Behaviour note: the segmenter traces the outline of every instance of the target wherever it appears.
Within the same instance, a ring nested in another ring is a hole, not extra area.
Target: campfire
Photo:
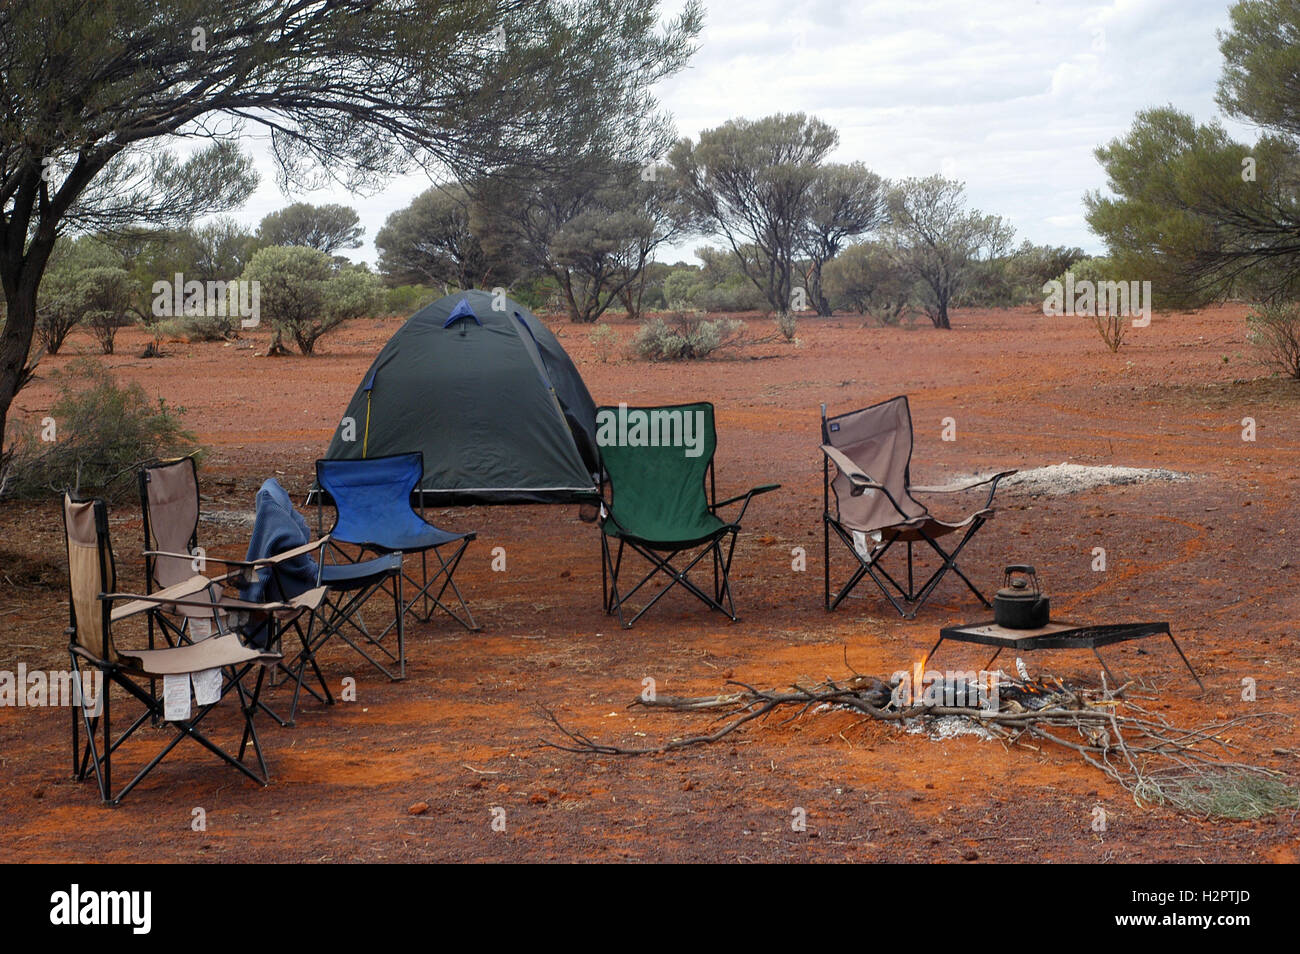
[[[942,737],[968,733],[998,740],[1009,747],[1025,745],[1041,751],[1041,742],[1073,753],[1131,793],[1137,802],[1167,804],[1180,810],[1231,817],[1255,817],[1283,807],[1300,807],[1300,795],[1272,770],[1231,760],[1233,730],[1264,720],[1286,718],[1278,713],[1260,713],[1186,729],[1141,706],[1148,697],[1133,694],[1133,684],[1109,687],[1103,674],[1100,687],[1072,685],[1055,676],[1032,676],[1019,658],[1014,675],[1001,671],[936,672],[927,669],[925,656],[909,669],[896,672],[887,680],[855,672],[846,678],[796,683],[786,689],[767,690],[733,680],[734,691],[703,697],[637,697],[628,706],[680,713],[713,713],[722,724],[705,733],[672,738],[654,747],[628,747],[595,741],[581,731],[563,726],[551,711],[542,710],[562,739],[541,741],[543,745],[577,753],[630,756],[659,754],[719,741],[753,722],[761,722],[778,710],[794,710],[789,719],[838,709],[861,713],[873,720]]]

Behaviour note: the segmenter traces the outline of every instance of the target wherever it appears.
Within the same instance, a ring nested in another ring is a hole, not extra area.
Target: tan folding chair
[[[69,653],[76,686],[85,686],[84,675],[102,673],[100,689],[94,700],[79,692],[72,710],[73,777],[83,781],[93,770],[103,802],[116,805],[166,757],[184,737],[191,738],[254,781],[265,785],[267,769],[253,719],[267,666],[280,661],[280,654],[247,647],[236,633],[226,632],[220,583],[197,574],[147,595],[118,593],[105,503],[98,499],[78,500],[64,493],[63,512],[68,557],[70,602]],[[217,634],[193,643],[157,649],[129,650],[116,645],[112,633],[116,624],[164,605],[209,614]],[[115,752],[150,720],[170,723],[177,733],[125,786],[114,792],[112,771]],[[198,704],[193,714],[169,719],[166,702],[147,686],[213,671],[225,671],[215,701]],[[215,743],[200,726],[232,692],[242,717],[242,732],[236,756]],[[325,592],[319,587],[290,602],[249,605],[280,621],[290,621],[318,606]],[[112,687],[117,686],[144,709],[119,735],[112,734]],[[250,743],[257,758],[257,772],[243,762]],[[255,671],[255,680],[251,690],[244,683]],[[79,737],[83,726],[87,735],[84,746]]]
[[[961,579],[986,608],[992,605],[957,565],[957,557],[993,514],[992,503],[999,481],[1017,472],[1012,470],[952,487],[921,487],[911,485],[910,477],[913,431],[907,397],[899,396],[860,410],[828,418],[825,404],[821,407],[824,486],[824,576],[826,610],[834,610],[868,574],[903,618],[913,618],[949,571]],[[912,493],[949,493],[969,490],[988,484],[988,495],[982,506],[956,523],[935,517]],[[831,596],[831,537],[832,531],[856,559],[855,570],[846,584]],[[914,545],[924,543],[940,557],[941,565],[917,588],[914,577]],[[904,588],[885,568],[881,561],[896,543],[907,544],[907,584]],[[938,541],[957,532],[964,532],[956,546],[947,551]]]

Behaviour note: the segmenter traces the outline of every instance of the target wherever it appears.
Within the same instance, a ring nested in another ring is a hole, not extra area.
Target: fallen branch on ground
[[[835,708],[859,712],[878,722],[902,724],[953,717],[967,721],[1010,746],[1042,741],[1073,752],[1128,791],[1138,803],[1156,803],[1195,813],[1237,818],[1257,817],[1284,807],[1300,808],[1300,794],[1271,770],[1227,758],[1238,749],[1227,736],[1232,730],[1271,718],[1288,718],[1280,713],[1265,712],[1183,729],[1123,698],[1127,686],[1097,690],[1071,689],[1058,682],[1008,682],[1007,687],[1027,687],[1036,694],[1047,693],[1043,707],[1030,709],[1013,702],[996,710],[965,705],[899,704],[895,689],[878,678],[856,674],[842,682],[827,678],[813,685],[795,684],[784,690],[765,690],[737,681],[727,681],[738,690],[710,696],[637,698],[629,706],[685,713],[715,713],[725,722],[710,732],[675,738],[654,746],[628,747],[597,741],[579,730],[564,726],[549,709],[542,712],[563,738],[541,743],[567,752],[620,756],[656,755],[717,742],[781,709],[792,710],[782,725],[813,711]]]

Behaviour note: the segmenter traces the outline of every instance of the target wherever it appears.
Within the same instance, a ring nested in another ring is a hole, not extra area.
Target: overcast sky
[[[1092,149],[1125,132],[1141,107],[1171,104],[1205,122],[1219,114],[1212,98],[1222,65],[1215,31],[1227,25],[1228,0],[900,0],[706,0],[707,12],[698,52],[685,72],[661,84],[658,95],[683,135],[694,136],[729,119],[799,111],[818,116],[840,130],[836,161],[860,161],[887,178],[941,174],[966,181],[972,206],[1007,217],[1022,240],[1102,250],[1083,220],[1082,194],[1106,184]],[[373,237],[386,218],[430,184],[423,176],[394,180],[380,194],[362,199],[331,189],[287,197],[279,191],[267,152],[253,144],[262,184],[237,217],[251,225],[290,201],[343,202],[359,209],[366,243],[350,257],[374,263]],[[1224,122],[1237,138],[1254,142],[1254,130]],[[665,0],[666,15],[681,8],[678,0]],[[661,258],[687,257],[693,244]]]

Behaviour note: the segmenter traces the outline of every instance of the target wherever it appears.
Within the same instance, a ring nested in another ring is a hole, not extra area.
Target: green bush
[[[119,329],[134,323],[130,310],[133,288],[128,272],[120,267],[92,267],[82,272],[78,280],[79,306],[82,312],[81,320],[91,331],[99,345],[103,354],[110,355],[114,353],[116,335]]]
[[[388,315],[405,317],[413,314],[428,304],[443,296],[441,291],[426,285],[408,284],[387,289],[384,294],[383,311]]]
[[[701,312],[677,311],[663,318],[655,318],[644,323],[632,341],[632,350],[638,357],[649,361],[702,359],[718,351],[742,345],[748,327],[741,320],[706,320]]]
[[[617,353],[619,338],[617,333],[609,324],[601,322],[590,332],[588,337],[597,358],[602,363],[607,363]]]
[[[1258,305],[1247,315],[1248,339],[1260,352],[1264,362],[1277,368],[1293,379],[1300,380],[1300,303],[1292,301]]]
[[[826,265],[823,272],[823,289],[834,309],[855,309],[860,314],[869,314],[883,325],[897,325],[912,306],[912,282],[895,266],[886,247],[880,242],[864,242],[848,246]]]
[[[260,283],[260,312],[270,320],[273,331],[270,353],[284,353],[283,336],[291,336],[304,356],[312,355],[319,339],[349,320],[374,313],[382,307],[382,288],[377,277],[361,266],[339,265],[326,253],[304,246],[271,246],[259,250],[252,257],[241,278]]]
[[[181,427],[182,408],[170,408],[162,398],[152,403],[138,383],[120,385],[109,370],[91,359],[80,359],[52,376],[59,386],[59,396],[47,415],[43,416],[29,434],[19,434],[13,445],[13,453],[0,479],[0,496],[34,498],[67,488],[122,499],[134,490],[132,478],[139,464],[154,458],[177,456],[200,451],[193,434]]]

